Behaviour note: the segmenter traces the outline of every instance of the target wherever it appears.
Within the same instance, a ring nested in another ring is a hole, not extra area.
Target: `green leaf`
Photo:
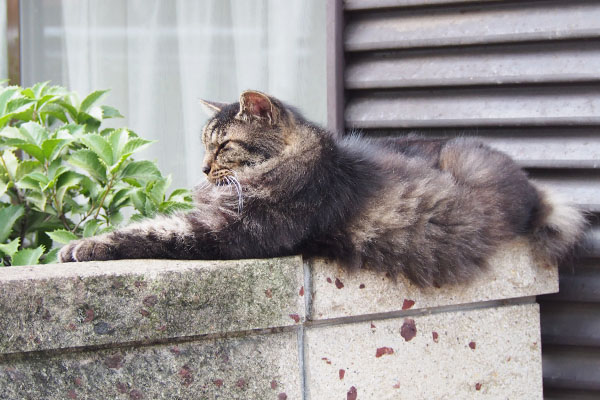
[[[93,151],[86,149],[82,149],[72,153],[68,160],[69,163],[84,170],[89,173],[92,177],[96,179],[102,183],[106,183],[106,168],[102,164],[99,159],[97,155]]]
[[[63,204],[63,199],[66,193],[70,188],[78,186],[82,179],[82,175],[72,171],[68,171],[59,176],[56,185],[56,199],[58,211],[60,213],[62,212]]]
[[[83,237],[90,237],[95,235],[98,229],[101,224],[101,221],[95,219],[87,222],[86,223],[83,230]]]
[[[61,248],[55,248],[46,253],[42,261],[42,264],[49,264],[58,263],[58,253],[60,249]]]
[[[58,104],[52,103],[48,103],[50,104],[45,104],[43,110],[40,114],[45,114],[53,117],[63,122],[64,123],[68,123],[67,110],[66,108]]]
[[[0,209],[0,243],[4,243],[9,236],[12,230],[14,225],[19,218],[24,215],[24,207],[21,205],[11,205]]]
[[[79,113],[78,113],[76,121],[80,124],[85,125],[85,127],[84,128],[86,132],[96,132],[99,127],[101,123],[101,120],[88,113],[81,112]]]
[[[6,139],[5,144],[24,151],[29,155],[35,158],[41,162],[45,161],[44,151],[37,145],[33,143],[30,143],[20,139]]]
[[[97,103],[108,91],[109,90],[98,90],[100,91],[95,91],[90,94],[81,102],[80,111],[87,113],[93,105]]]
[[[157,205],[148,198],[147,197],[144,206],[143,214],[148,217],[152,217],[157,213],[158,209]]]
[[[112,148],[113,154],[113,161],[119,160],[123,154],[123,149],[129,139],[129,132],[125,129],[116,129],[111,132],[108,136],[108,140]]]
[[[119,212],[115,212],[110,215],[109,218],[110,225],[114,227],[120,225],[124,219],[124,218],[123,214]]]
[[[129,194],[131,190],[132,189],[126,188],[118,190],[114,195],[113,195],[108,204],[108,208],[114,210],[116,210],[122,206],[129,198]]]
[[[59,155],[62,150],[70,141],[65,139],[48,139],[43,142],[41,146],[43,153],[45,157],[48,161],[52,161]]]
[[[11,86],[6,88],[1,89],[0,94],[0,116],[4,116],[6,113],[7,105],[9,100],[11,99],[19,92],[20,88],[15,86]]]
[[[147,197],[144,192],[140,190],[135,190],[130,196],[131,199],[135,209],[141,213],[145,212],[144,211],[145,206],[146,198]]]
[[[25,140],[30,143],[35,144],[39,146],[42,142],[44,140],[48,138],[48,131],[43,127],[39,124],[35,122],[28,122],[19,126],[19,130]]]
[[[76,107],[74,107],[70,101],[61,100],[63,101],[58,101],[57,104],[58,104],[66,110],[73,121],[77,121],[78,112],[77,111]]]
[[[33,85],[32,89],[34,93],[34,97],[39,98],[44,94],[46,88],[50,82],[51,81],[47,81],[43,82],[39,82]]]
[[[98,197],[99,186],[87,176],[83,176],[80,184],[82,189],[84,189],[80,192],[95,202]]]
[[[131,138],[126,144],[123,148],[123,153],[133,153],[149,145],[150,144],[156,142],[154,141],[147,140],[140,138]]]
[[[196,207],[192,203],[186,202],[165,201],[161,203],[159,207],[159,212],[163,214],[171,214],[175,212],[181,211],[185,212],[193,209]]]
[[[170,184],[170,178],[166,179],[160,179],[155,181],[150,184],[148,189],[147,194],[152,201],[157,205],[164,201],[165,196],[165,192],[167,188]]]
[[[82,137],[81,140],[84,144],[87,147],[91,150],[103,161],[106,166],[109,166],[113,164],[113,150],[111,146],[107,140],[98,134],[90,134]]]
[[[6,170],[10,178],[14,180],[17,173],[17,169],[19,164],[19,161],[12,150],[7,150],[2,153],[2,158],[4,162],[2,166],[3,168],[6,167],[5,171]]]
[[[15,98],[8,101],[6,107],[6,114],[12,114],[14,115],[22,113],[33,108],[35,100],[30,99],[23,97]]]
[[[0,244],[0,251],[9,256],[9,257],[13,257],[13,256],[18,250],[18,249],[20,242],[20,238],[16,238],[7,244]]]
[[[79,239],[76,235],[69,231],[62,229],[58,230],[56,230],[52,232],[47,232],[47,235],[54,241],[63,244],[67,244],[74,240]]]
[[[123,170],[121,174],[121,179],[128,178],[132,178],[141,181],[145,181],[145,182],[160,178],[161,178],[161,174],[157,167],[153,162],[147,161],[135,161],[127,165]]]
[[[0,197],[5,194],[8,188],[8,183],[4,182],[5,181],[0,180]]]
[[[29,203],[33,204],[35,209],[42,212],[47,212],[51,214],[55,214],[52,208],[46,209],[48,199],[46,194],[40,191],[32,191],[28,193],[27,199]]]
[[[15,178],[17,181],[22,179],[26,175],[37,170],[37,171],[41,172],[42,165],[39,161],[35,160],[24,160],[19,163],[16,170]]]
[[[190,202],[192,201],[192,197],[191,192],[187,189],[175,189],[171,194],[168,199],[169,201],[180,202]]]
[[[40,258],[45,250],[44,246],[38,246],[37,248],[29,249],[24,249],[17,252],[11,259],[11,264],[14,266],[35,265],[38,264]]]
[[[103,119],[104,118],[123,118],[123,117],[117,109],[109,106],[103,105],[101,106],[102,112]]]

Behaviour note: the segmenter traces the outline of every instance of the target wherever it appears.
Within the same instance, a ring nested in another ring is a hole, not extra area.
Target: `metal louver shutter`
[[[600,1],[539,1],[379,0],[344,0],[345,109],[344,119],[346,130],[359,130],[368,135],[397,135],[417,131],[433,137],[462,135],[478,137],[515,158],[529,173],[531,177],[552,187],[590,212],[592,226],[586,241],[588,250],[574,268],[561,269],[560,294],[541,297],[544,382],[545,399],[600,399],[600,195]]]

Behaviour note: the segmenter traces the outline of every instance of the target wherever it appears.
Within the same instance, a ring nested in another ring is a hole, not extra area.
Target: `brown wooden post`
[[[20,41],[20,14],[19,10],[20,6],[20,0],[7,0],[7,33],[8,72],[9,84],[12,85],[21,85],[20,60],[21,56]]]
[[[326,20],[327,43],[327,128],[333,132],[344,135],[344,84],[343,67],[344,63],[343,40],[343,0],[327,0]]]

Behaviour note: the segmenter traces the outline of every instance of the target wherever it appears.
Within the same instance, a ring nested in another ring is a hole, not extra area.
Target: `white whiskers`
[[[229,175],[225,177],[225,178],[229,184],[233,186],[233,187],[236,191],[238,196],[238,214],[242,214],[241,213],[243,209],[243,191],[241,185],[235,176]]]

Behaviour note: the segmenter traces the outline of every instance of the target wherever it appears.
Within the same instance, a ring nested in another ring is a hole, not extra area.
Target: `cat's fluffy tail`
[[[533,222],[532,231],[534,248],[551,263],[557,263],[571,255],[574,248],[579,247],[585,230],[587,226],[587,222],[583,212],[556,193],[539,185],[535,185],[540,197],[540,209],[537,217]]]

